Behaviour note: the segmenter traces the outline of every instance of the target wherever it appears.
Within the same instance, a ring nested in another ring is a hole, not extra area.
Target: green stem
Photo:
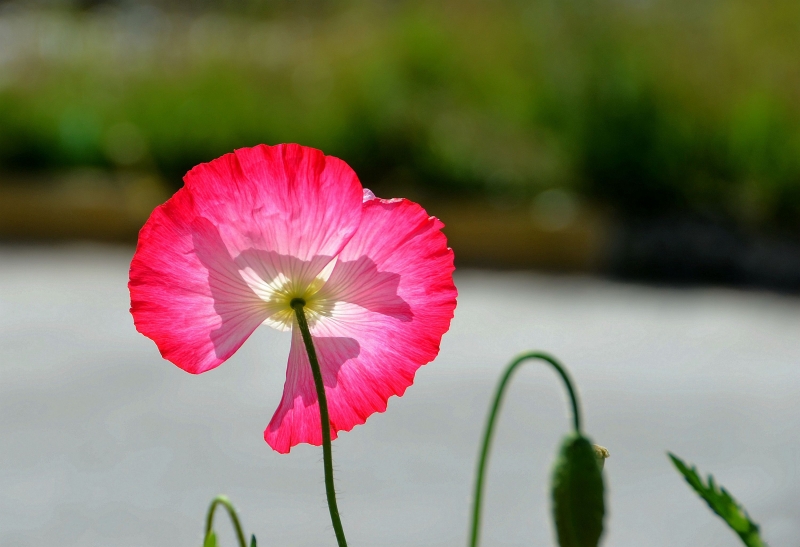
[[[295,311],[297,320],[307,352],[313,376],[319,404],[321,425],[324,471],[327,500],[334,530],[339,547],[346,547],[347,545],[340,518],[335,494],[331,447],[330,422],[326,396],[321,371],[304,311],[305,301],[299,298],[294,298],[290,304]]]
[[[568,374],[561,364],[552,357],[546,354],[537,352],[523,354],[514,359],[506,369],[497,387],[485,431],[476,476],[475,489],[473,499],[472,524],[471,528],[470,547],[477,547],[479,542],[479,533],[482,505],[482,498],[486,468],[495,425],[507,385],[516,369],[525,361],[533,359],[539,359],[548,363],[558,372],[566,386],[571,401],[574,427],[576,434],[581,432],[581,420],[578,399],[574,390]]]
[[[218,505],[223,505],[226,509],[232,521],[240,547],[247,547],[241,525],[236,512],[230,500],[225,495],[219,495],[212,501],[208,511],[206,522],[205,537],[207,537],[212,530],[214,514]]]

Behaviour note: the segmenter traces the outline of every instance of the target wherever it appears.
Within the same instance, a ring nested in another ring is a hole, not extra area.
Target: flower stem
[[[469,547],[477,547],[479,543],[479,533],[482,505],[482,498],[486,468],[495,425],[507,385],[516,369],[525,361],[533,359],[540,359],[551,365],[560,375],[567,389],[572,406],[573,421],[575,432],[580,434],[581,426],[581,420],[578,399],[571,382],[569,376],[563,366],[552,357],[546,354],[537,352],[531,352],[520,355],[511,362],[506,369],[497,387],[485,430],[476,476],[473,504],[471,533]]]
[[[304,311],[305,301],[299,298],[294,298],[290,304],[294,310],[306,349],[314,380],[319,405],[321,425],[324,471],[327,500],[334,530],[339,547],[347,547],[346,541],[339,514],[335,493],[333,474],[330,428],[330,422],[325,391],[321,371]]]
[[[214,514],[218,505],[223,505],[227,510],[233,524],[240,547],[247,547],[241,525],[236,512],[230,500],[225,495],[219,495],[212,500],[207,514],[205,534],[204,537],[208,537],[212,530]]]

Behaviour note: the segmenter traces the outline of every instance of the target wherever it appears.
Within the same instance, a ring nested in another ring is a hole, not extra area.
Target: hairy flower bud
[[[579,434],[573,434],[564,439],[552,476],[552,493],[554,522],[560,547],[597,547],[603,530],[604,506],[604,486],[596,449],[589,440]]]

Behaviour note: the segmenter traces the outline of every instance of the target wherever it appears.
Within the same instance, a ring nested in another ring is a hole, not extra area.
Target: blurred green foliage
[[[298,9],[247,4],[247,9],[186,10],[182,3],[151,6],[101,4],[90,9],[4,9],[0,14],[0,169],[7,171],[53,170],[79,166],[157,170],[177,185],[187,168],[233,149],[258,143],[298,142],[320,148],[351,163],[367,186],[405,187],[452,196],[486,196],[520,203],[547,189],[561,186],[629,216],[678,211],[710,215],[750,225],[796,227],[800,218],[800,32],[800,3],[784,0],[756,4],[742,0],[543,0],[506,2],[387,2],[305,3]]]

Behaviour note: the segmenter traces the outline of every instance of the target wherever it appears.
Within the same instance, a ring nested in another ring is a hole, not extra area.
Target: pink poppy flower
[[[155,341],[163,357],[193,375],[213,369],[231,356],[260,324],[293,332],[282,400],[263,436],[274,450],[284,453],[300,442],[321,445],[320,415],[310,365],[290,302],[295,298],[304,298],[306,315],[320,364],[329,407],[331,436],[365,422],[372,413],[385,411],[389,397],[401,394],[413,383],[416,370],[436,357],[442,335],[448,330],[456,303],[456,289],[452,281],[453,255],[441,230],[443,224],[414,203],[404,199],[379,199],[363,187],[347,163],[311,148],[291,144],[240,149],[192,169],[184,178],[185,186],[154,211],[142,229],[130,271],[131,310],[137,330]]]

